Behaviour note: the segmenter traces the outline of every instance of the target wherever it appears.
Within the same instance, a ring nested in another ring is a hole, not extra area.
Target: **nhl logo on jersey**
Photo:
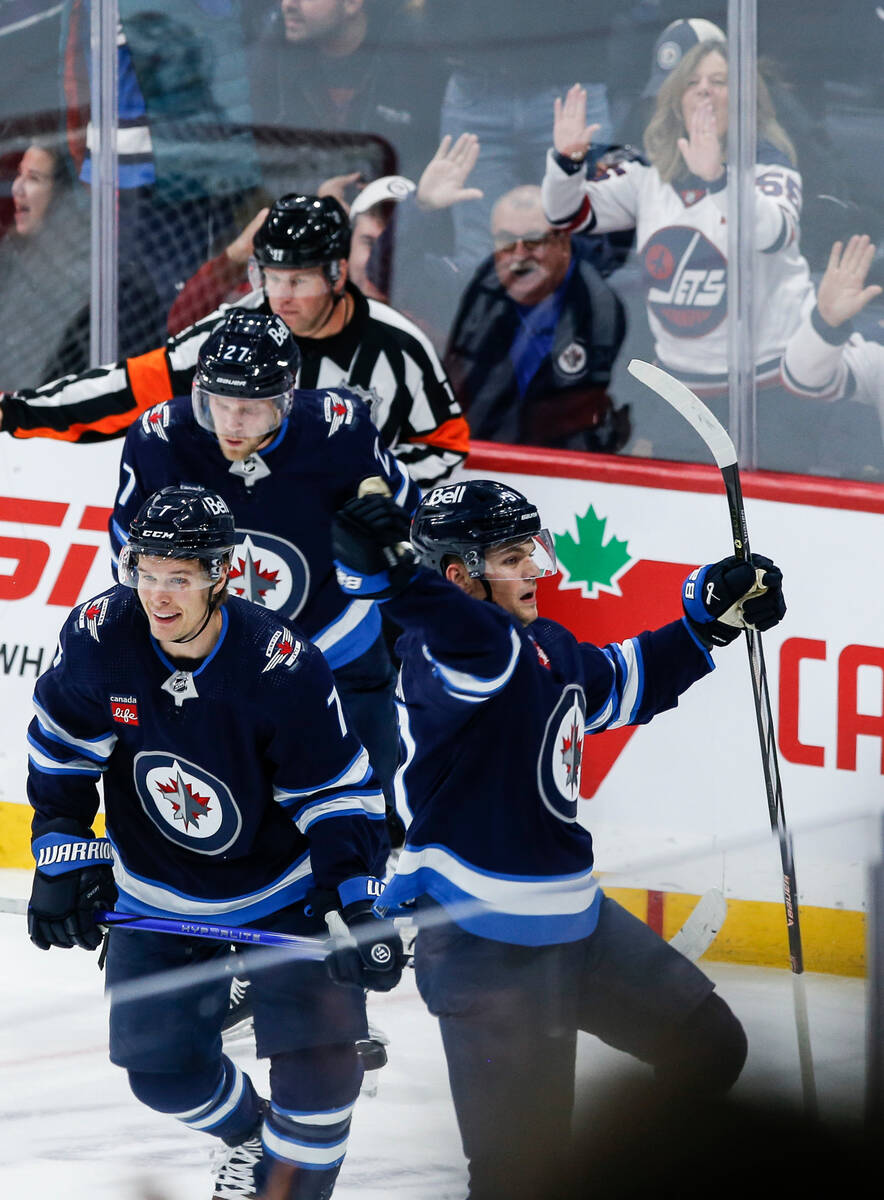
[[[352,401],[333,392],[329,392],[325,395],[323,403],[325,419],[329,426],[328,437],[333,436],[342,425],[348,425],[352,423],[354,418],[354,407]]]
[[[82,605],[79,611],[77,623],[79,629],[86,629],[96,642],[100,642],[99,629],[104,622],[111,596],[105,595]]]
[[[566,687],[548,720],[538,762],[538,780],[542,799],[547,808],[563,821],[574,822],[577,818],[577,802],[579,798],[585,724],[585,697],[581,687],[575,684]]]
[[[281,538],[250,530],[238,530],[236,535],[239,540],[233,551],[228,585],[231,593],[274,611],[282,610],[287,618],[294,618],[303,606],[307,597],[310,581],[310,571],[304,554],[293,544]]]
[[[169,423],[170,415],[168,403],[163,403],[147,410],[141,417],[141,425],[144,435],[153,435],[168,443],[168,436],[166,432]]]
[[[274,633],[265,651],[268,661],[261,673],[265,673],[280,665],[290,668],[295,664],[303,648],[303,644],[287,630],[281,629]]]
[[[146,751],[137,754],[133,766],[135,787],[145,813],[165,837],[193,852],[216,856],[230,848],[242,829],[241,813],[229,789],[219,780],[196,764],[167,753]]]

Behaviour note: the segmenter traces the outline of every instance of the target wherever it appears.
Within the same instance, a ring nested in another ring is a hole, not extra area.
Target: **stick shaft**
[[[223,941],[241,945],[260,945],[296,949],[306,957],[321,959],[326,957],[329,947],[324,941],[277,932],[244,927],[215,925],[203,922],[131,915],[101,910],[95,912],[96,924],[147,932],[160,932],[174,935]]]

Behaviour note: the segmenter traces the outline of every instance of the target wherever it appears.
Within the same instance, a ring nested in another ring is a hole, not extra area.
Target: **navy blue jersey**
[[[191,670],[177,670],[151,635],[136,593],[120,585],[75,609],[64,625],[54,663],[38,680],[34,696],[36,715],[29,728],[29,798],[34,810],[34,833],[49,820],[65,816],[90,826],[99,806],[98,780],[102,783],[108,840],[112,843],[120,911],[244,924],[300,900],[312,886],[339,890],[343,903],[368,894],[367,879],[382,873],[388,848],[382,794],[363,748],[347,727],[329,667],[322,656],[293,625],[246,601],[231,598],[222,610],[222,633],[209,655]]]
[[[601,895],[593,878],[592,835],[577,821],[582,754],[593,752],[583,736],[647,720],[676,705],[679,694],[713,668],[711,658],[681,621],[602,648],[578,641],[562,625],[540,618],[524,629],[498,606],[473,599],[437,575],[422,569],[404,592],[387,602],[391,617],[406,630],[396,645],[402,661],[397,698],[402,758],[395,785],[397,809],[408,829],[406,844],[382,899],[386,910],[426,893],[448,909],[453,920],[470,932],[501,941],[532,945],[571,941],[589,935],[595,926]]]
[[[419,489],[383,444],[362,399],[344,389],[298,392],[291,412],[269,445],[242,462],[232,463],[223,457],[215,436],[197,425],[189,398],[180,397],[148,410],[127,431],[121,463],[120,483],[110,527],[114,559],[127,539],[128,525],[149,495],[169,484],[198,483],[222,495],[234,516],[239,541],[233,552],[230,591],[296,621],[336,669],[360,656],[380,635],[380,616],[373,601],[348,598],[338,588],[331,554],[330,529],[332,515],[355,494],[360,480],[373,475],[385,478],[397,503],[411,513],[420,499]]]

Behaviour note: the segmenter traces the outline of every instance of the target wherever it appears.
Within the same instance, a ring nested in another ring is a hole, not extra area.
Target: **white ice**
[[[212,1141],[144,1108],[130,1095],[124,1073],[108,1063],[106,1052],[106,1010],[95,956],[78,950],[39,952],[27,939],[23,918],[0,914],[0,958],[5,965],[0,1002],[0,1196],[24,1200],[189,1200],[212,1195],[208,1164]],[[410,970],[394,993],[369,998],[370,1018],[390,1037],[389,1062],[377,1075],[377,1094],[361,1096],[354,1117],[348,1153],[335,1193],[336,1200],[463,1200],[466,1178],[437,1028],[419,999]],[[746,1027],[750,1046],[749,1060],[734,1094],[773,1096],[801,1106],[801,1089],[790,972],[781,970],[701,963]],[[820,1116],[861,1120],[864,1100],[865,986],[862,980],[808,973],[805,977]],[[604,1102],[605,1087],[642,1068],[587,1036],[580,1044],[579,1073],[581,1096]],[[266,1092],[266,1070],[243,1040],[227,1050]],[[30,881],[26,872],[0,871],[0,895],[25,897]]]

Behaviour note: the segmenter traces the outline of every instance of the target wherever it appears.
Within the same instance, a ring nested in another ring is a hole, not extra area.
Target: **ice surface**
[[[190,1200],[211,1195],[208,1168],[211,1140],[143,1107],[130,1095],[124,1073],[106,1061],[106,1008],[95,956],[78,950],[39,952],[27,939],[23,918],[0,914],[0,958],[4,965],[0,1010],[0,1196],[25,1200]],[[418,997],[412,972],[407,971],[402,985],[391,994],[370,996],[370,1017],[390,1038],[388,1065],[379,1072],[377,1095],[359,1097],[347,1156],[335,1193],[336,1200],[463,1200],[466,1178],[437,1027]],[[791,975],[786,971],[712,963],[704,967],[746,1027],[750,1045],[749,1061],[735,1093],[781,1097],[799,1107],[801,1099]],[[805,977],[821,1116],[861,1119],[863,1106],[865,1041],[865,985],[863,980],[809,974]],[[586,1036],[579,1049],[579,1089],[583,1101],[604,1103],[606,1087],[643,1068]],[[256,1061],[248,1040],[231,1044],[228,1051],[266,1093],[266,1065]],[[26,872],[0,872],[0,895],[25,895],[29,884]]]

